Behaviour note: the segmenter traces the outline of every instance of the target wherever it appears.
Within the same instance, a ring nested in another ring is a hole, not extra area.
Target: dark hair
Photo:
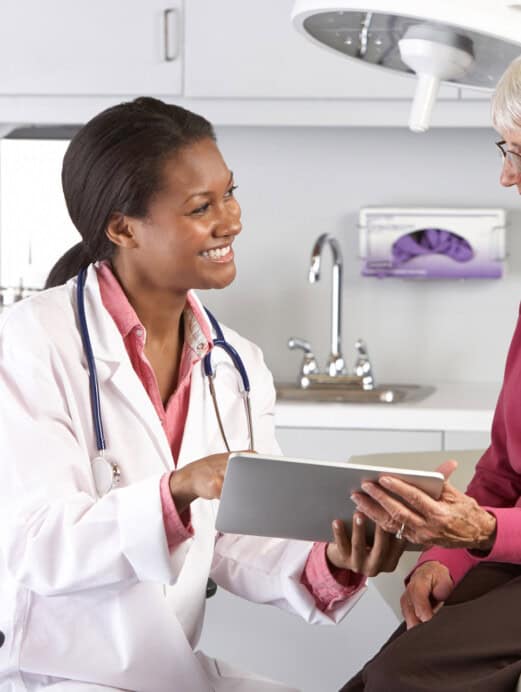
[[[45,285],[46,289],[64,283],[92,262],[110,258],[116,248],[105,234],[110,217],[117,212],[138,218],[146,217],[151,197],[161,189],[164,162],[186,146],[205,138],[216,139],[213,127],[206,119],[179,106],[167,104],[155,98],[141,97],[131,102],[121,103],[100,113],[83,126],[71,140],[64,157],[62,169],[62,185],[69,214],[83,240],[68,250],[51,269]]]

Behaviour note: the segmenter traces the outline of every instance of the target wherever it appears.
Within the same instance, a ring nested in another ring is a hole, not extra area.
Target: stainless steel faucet
[[[332,250],[333,258],[331,304],[331,350],[327,364],[327,371],[330,377],[345,374],[345,364],[341,349],[342,321],[341,309],[342,305],[342,280],[343,266],[341,250],[338,242],[331,234],[325,233],[318,237],[313,247],[309,272],[309,283],[316,283],[320,278],[320,271],[322,251],[327,243]]]
[[[291,337],[288,342],[288,347],[293,350],[299,349],[303,351],[303,358],[298,381],[302,389],[313,387],[321,388],[338,387],[353,387],[365,390],[371,390],[375,388],[374,376],[366,344],[360,339],[356,341],[357,359],[355,363],[353,375],[349,375],[346,369],[341,347],[342,325],[342,280],[343,266],[341,250],[338,241],[331,235],[326,233],[319,236],[313,247],[309,272],[309,283],[314,283],[320,279],[320,271],[322,251],[326,243],[330,246],[333,256],[331,307],[331,350],[327,363],[326,373],[321,373],[309,342],[303,339]]]

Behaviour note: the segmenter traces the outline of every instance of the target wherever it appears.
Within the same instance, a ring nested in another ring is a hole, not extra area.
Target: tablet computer
[[[350,496],[355,491],[360,491],[362,481],[377,481],[384,474],[399,478],[416,486],[435,499],[440,497],[444,479],[442,473],[399,468],[293,458],[250,453],[232,453],[229,458],[216,520],[216,527],[220,532],[316,541],[333,541],[332,524],[333,519],[343,519],[349,532],[356,507]],[[367,519],[366,523],[367,541],[371,544],[375,525]]]

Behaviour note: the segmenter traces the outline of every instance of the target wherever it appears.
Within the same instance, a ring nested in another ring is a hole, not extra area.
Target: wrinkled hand
[[[178,512],[182,513],[190,504],[194,500],[199,497],[206,499],[215,499],[220,497],[229,456],[229,452],[207,456],[178,469],[171,474],[169,483],[170,491]]]
[[[399,541],[392,535],[376,526],[373,546],[368,546],[366,542],[365,525],[366,518],[361,514],[355,513],[353,520],[351,538],[347,534],[344,523],[337,519],[332,524],[335,541],[327,545],[327,559],[336,567],[350,570],[371,577],[375,576],[381,572],[392,572],[396,567],[405,545],[403,541]]]
[[[424,492],[401,480],[388,476],[382,476],[378,483],[370,482],[361,484],[363,492],[352,494],[358,509],[386,531],[395,533],[403,526],[402,536],[412,543],[427,546],[435,545],[452,548],[463,548],[489,552],[494,544],[496,528],[495,517],[479,506],[474,499],[462,493],[449,483],[447,479],[457,466],[456,461],[446,461],[437,470],[442,472],[446,479],[439,500],[434,500]],[[409,506],[388,494],[386,489],[402,498]]]
[[[400,600],[402,612],[408,629],[431,619],[454,589],[454,584],[446,566],[436,561],[430,561],[422,564],[413,572],[406,589]]]

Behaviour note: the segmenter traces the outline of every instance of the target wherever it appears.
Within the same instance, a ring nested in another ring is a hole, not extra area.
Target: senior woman
[[[405,621],[374,659],[344,687],[342,692],[420,692],[430,690],[449,692],[503,692],[515,690],[521,673],[521,318],[516,328],[507,359],[504,380],[493,422],[490,446],[479,461],[473,479],[464,495],[446,481],[440,500],[436,501],[397,479],[382,478],[379,484],[367,483],[354,496],[358,509],[384,529],[412,542],[428,546],[409,578],[401,603]],[[496,89],[492,104],[493,123],[503,140],[497,143],[504,157],[500,181],[503,186],[515,186],[521,195],[521,57],[507,68]],[[444,463],[442,470],[447,479],[457,462]]]

